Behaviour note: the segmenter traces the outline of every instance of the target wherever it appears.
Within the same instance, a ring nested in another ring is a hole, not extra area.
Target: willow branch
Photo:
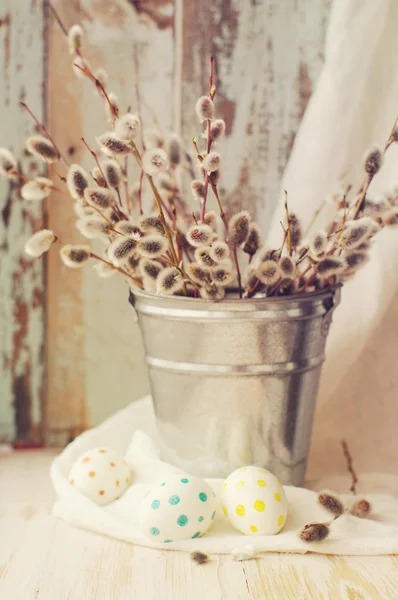
[[[341,443],[343,450],[343,452],[347,462],[347,468],[351,476],[352,480],[350,490],[355,496],[356,492],[356,485],[358,481],[358,478],[355,471],[353,464],[353,460],[349,450],[347,442],[344,440],[342,440]]]

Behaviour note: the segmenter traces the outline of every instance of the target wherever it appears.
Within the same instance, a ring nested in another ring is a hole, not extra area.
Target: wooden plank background
[[[24,241],[36,230],[43,226],[44,209],[40,204],[22,202],[17,189],[12,189],[5,177],[0,179],[0,440],[14,440],[21,443],[41,443],[43,435],[43,414],[45,362],[45,319],[43,302],[44,296],[45,261],[30,261],[23,251]],[[45,118],[46,97],[44,24],[43,7],[40,2],[27,2],[11,0],[2,0],[0,16],[0,108],[0,145],[9,147],[18,159],[22,171],[26,174],[43,174],[43,166],[24,151],[24,139],[35,132],[35,126],[30,117],[19,107],[19,101],[28,99],[32,109],[41,120]]]
[[[86,29],[86,54],[94,67],[104,66],[111,76],[110,89],[119,96],[122,110],[135,106],[135,73],[133,55],[136,50],[145,125],[151,125],[154,111],[164,131],[178,130],[187,142],[200,131],[193,108],[196,98],[206,91],[208,56],[215,55],[218,114],[226,119],[228,133],[221,149],[223,156],[223,195],[232,206],[242,205],[256,211],[265,229],[278,198],[280,181],[301,118],[320,71],[330,0],[254,0],[248,3],[237,0],[204,0],[197,2],[178,0],[76,0],[68,3],[54,0],[54,5],[67,27],[78,21]],[[38,441],[42,431],[48,444],[64,444],[84,428],[97,422],[147,391],[148,387],[140,337],[127,301],[127,291],[123,282],[100,280],[90,267],[76,273],[63,268],[56,251],[49,254],[48,262],[28,262],[22,255],[23,242],[42,217],[40,207],[26,208],[1,181],[3,219],[0,223],[1,290],[0,297],[0,439],[24,438]],[[42,1],[6,0],[0,28],[2,60],[0,98],[3,114],[0,144],[10,144],[27,169],[32,162],[23,157],[23,138],[34,128],[17,106],[21,93],[40,118],[45,118],[63,153],[91,168],[90,158],[78,141],[82,135],[94,146],[94,136],[107,128],[102,105],[89,82],[75,79],[64,36]],[[47,204],[49,225],[64,239],[77,241],[72,205],[63,194],[53,194]],[[46,318],[43,312],[43,276],[46,280]],[[40,393],[46,380],[45,405]],[[43,360],[43,338],[47,352]],[[48,54],[42,35],[44,28]],[[43,84],[48,91],[43,99]]]

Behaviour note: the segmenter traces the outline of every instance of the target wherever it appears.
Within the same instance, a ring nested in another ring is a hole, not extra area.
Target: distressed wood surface
[[[11,187],[5,178],[0,178],[0,441],[12,440],[22,444],[41,443],[43,431],[43,400],[45,365],[44,354],[44,261],[31,261],[23,252],[24,242],[32,233],[43,226],[43,208],[40,204],[23,202],[20,198],[17,185]],[[28,175],[44,174],[44,168],[26,152],[24,142],[27,137],[35,132],[35,126],[30,118],[19,106],[19,100],[26,100],[40,120],[45,118],[45,96],[44,29],[43,8],[41,2],[16,2],[12,0],[3,0],[0,7],[0,146],[8,146],[19,162],[21,171]]]
[[[154,113],[165,132],[179,130],[189,148],[193,135],[200,135],[201,127],[193,113],[197,96],[206,93],[208,61],[211,54],[215,55],[218,111],[227,121],[227,137],[221,148],[224,164],[222,189],[225,201],[234,206],[240,204],[258,212],[265,228],[274,207],[281,174],[287,160],[297,128],[322,64],[322,51],[330,0],[288,1],[281,3],[271,0],[244,3],[230,0],[187,2],[180,0],[139,1],[135,0],[83,0],[71,4],[56,0],[54,4],[66,26],[81,22],[86,32],[85,52],[94,67],[104,66],[110,74],[109,90],[118,94],[122,111],[130,106],[136,111],[134,47],[137,53],[143,119],[146,126],[152,126]],[[80,273],[66,272],[54,252],[49,261],[48,284],[49,309],[47,338],[49,361],[47,397],[47,441],[51,444],[63,444],[88,425],[93,425],[148,390],[141,340],[127,301],[127,291],[123,282],[100,280],[89,267]],[[95,135],[110,127],[105,121],[102,101],[94,95],[90,81],[74,80],[62,33],[52,18],[49,23],[49,118],[53,132],[62,149],[75,147],[74,160],[83,158],[85,166],[92,167],[91,159],[76,142],[81,134],[95,147]],[[63,239],[76,239],[71,204],[54,197],[49,209],[49,222]],[[130,182],[136,175],[130,167]]]
[[[51,517],[51,509],[54,498],[48,475],[49,464],[55,453],[51,451],[13,453],[8,456],[0,456],[0,597],[9,600],[128,600],[132,599],[161,600],[266,600],[395,600],[398,596],[398,560],[396,556],[354,557],[268,554],[259,559],[235,563],[228,555],[212,556],[209,563],[201,566],[194,564],[187,553],[168,551],[158,551],[128,544],[74,528]]]

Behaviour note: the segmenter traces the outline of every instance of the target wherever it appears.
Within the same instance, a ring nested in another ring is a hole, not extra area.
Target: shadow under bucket
[[[224,477],[239,466],[254,464],[269,469],[285,484],[303,485],[308,455],[314,412],[325,345],[333,310],[340,301],[340,288],[333,290],[287,297],[242,299],[232,298],[219,302],[205,302],[199,299],[160,296],[140,291],[130,295],[130,301],[136,310],[145,348],[157,425],[165,457],[194,474],[206,477]]]

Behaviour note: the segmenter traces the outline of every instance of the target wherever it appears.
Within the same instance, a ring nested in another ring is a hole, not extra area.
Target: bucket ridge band
[[[187,373],[208,374],[217,376],[228,375],[251,376],[268,375],[272,376],[285,375],[311,370],[320,366],[324,360],[324,353],[319,354],[319,355],[298,361],[294,361],[281,363],[267,364],[239,365],[231,365],[211,364],[175,361],[146,356],[146,361],[150,368],[158,369],[172,372]]]

